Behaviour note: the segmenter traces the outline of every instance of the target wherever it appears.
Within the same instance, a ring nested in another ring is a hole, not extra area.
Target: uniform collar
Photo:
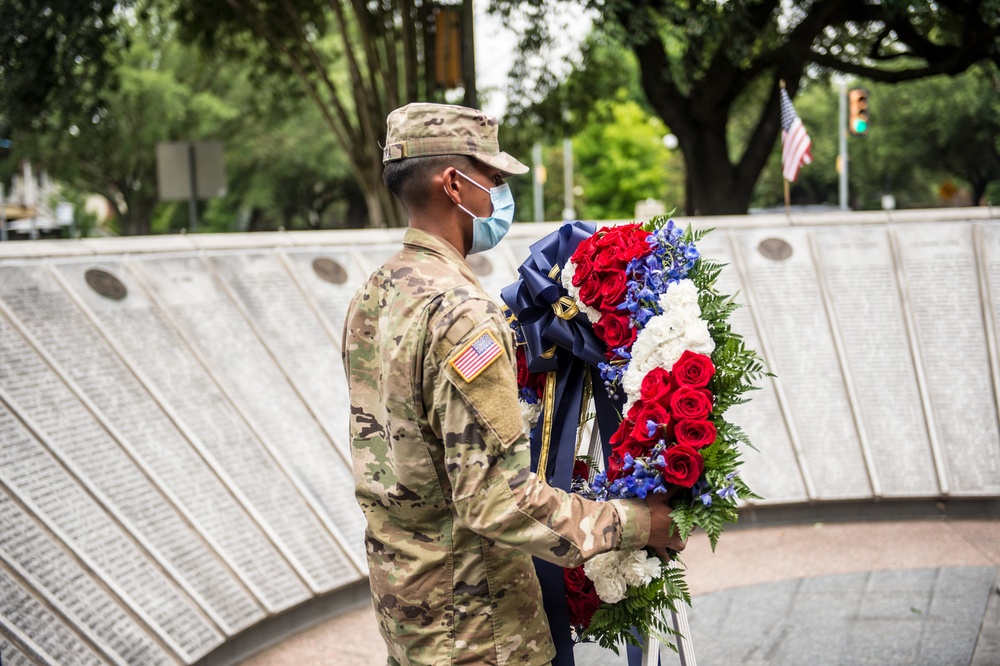
[[[461,273],[471,281],[478,285],[479,281],[466,260],[458,250],[450,243],[435,235],[419,229],[409,227],[404,232],[403,241],[404,245],[417,247],[434,253],[457,265]]]
[[[454,264],[462,275],[475,284],[479,285],[479,278],[472,272],[472,268],[455,246],[439,236],[427,232],[422,229],[416,229],[408,226],[403,234],[403,245],[408,245],[426,250],[440,256],[449,262]]]

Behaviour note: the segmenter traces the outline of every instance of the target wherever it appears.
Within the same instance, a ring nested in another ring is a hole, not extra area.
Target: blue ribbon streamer
[[[596,366],[605,360],[606,345],[598,339],[585,315],[581,314],[567,320],[556,315],[553,305],[567,295],[553,266],[564,267],[581,242],[596,232],[596,223],[574,221],[565,223],[558,229],[530,246],[530,255],[518,269],[519,279],[501,291],[501,298],[516,318],[524,341],[528,369],[535,373],[555,371],[557,379],[547,468],[542,471],[550,485],[569,491],[577,441],[577,425],[580,421],[581,398],[586,374],[590,371],[593,382],[598,425],[606,458],[610,454],[608,441],[618,426],[622,404],[609,398],[603,388],[603,381]],[[574,666],[573,650],[562,568],[536,559],[536,571],[542,588],[543,602],[558,652],[552,666]],[[531,463],[536,474],[540,452],[542,425],[541,420],[531,434]],[[555,354],[548,353],[555,346]]]

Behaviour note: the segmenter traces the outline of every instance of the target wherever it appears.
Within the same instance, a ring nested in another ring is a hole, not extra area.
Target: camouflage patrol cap
[[[383,163],[412,157],[442,155],[466,155],[508,174],[518,175],[528,173],[528,167],[498,148],[498,121],[479,110],[460,106],[428,103],[412,103],[391,112],[387,118],[387,131],[386,144],[383,150]]]

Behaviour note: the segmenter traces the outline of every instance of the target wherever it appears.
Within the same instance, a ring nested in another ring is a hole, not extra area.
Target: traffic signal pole
[[[848,173],[849,169],[848,150],[848,95],[846,83],[842,83],[840,92],[839,103],[839,204],[840,210],[848,210]]]

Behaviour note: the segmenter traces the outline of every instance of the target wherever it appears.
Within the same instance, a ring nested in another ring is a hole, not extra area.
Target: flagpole
[[[790,183],[784,176],[784,160],[781,160],[780,165],[782,170],[783,190],[786,216],[790,223]],[[779,86],[782,91],[787,87],[784,79],[779,79]]]

